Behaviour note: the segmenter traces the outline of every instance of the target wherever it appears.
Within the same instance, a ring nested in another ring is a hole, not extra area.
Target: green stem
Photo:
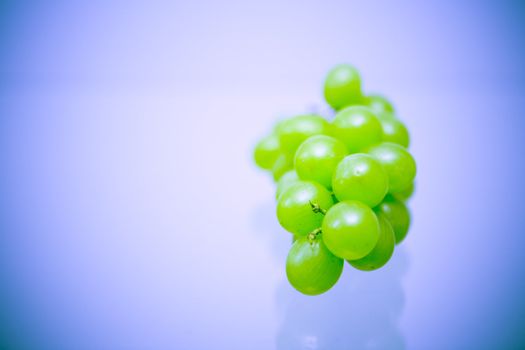
[[[308,234],[307,237],[310,243],[313,243],[320,234],[322,234],[322,229],[320,228],[318,228]]]
[[[319,206],[319,204],[315,203],[314,203],[310,201],[309,203],[310,203],[312,210],[315,213],[322,213],[324,215],[326,214],[327,210],[324,209]]]

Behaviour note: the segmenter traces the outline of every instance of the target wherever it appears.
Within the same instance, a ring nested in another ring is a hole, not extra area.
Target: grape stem
[[[327,210],[324,209],[319,206],[319,204],[309,201],[310,204],[313,212],[315,213],[319,213],[326,214]]]
[[[307,238],[310,243],[313,243],[317,237],[318,235],[322,234],[322,230],[321,228],[317,228],[308,234]]]

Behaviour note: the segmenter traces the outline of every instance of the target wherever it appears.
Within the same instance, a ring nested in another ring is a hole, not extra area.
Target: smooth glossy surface
[[[324,214],[320,212],[315,213],[312,209],[312,204],[317,204],[322,209],[327,210],[333,205],[333,201],[330,192],[319,184],[312,182],[300,181],[290,186],[279,198],[277,205],[277,218],[282,227],[288,231],[296,235],[305,235],[320,227],[324,217]]]
[[[279,141],[283,152],[286,152],[293,157],[300,144],[309,137],[315,135],[328,133],[328,122],[323,117],[316,115],[302,115],[294,117],[281,121],[276,127],[276,131],[279,137]]]
[[[414,194],[416,190],[415,180],[409,187],[402,191],[395,193],[394,196],[402,201],[404,201],[406,202],[410,200]]]
[[[266,137],[259,141],[254,150],[254,158],[255,162],[260,168],[268,170],[272,168],[276,160],[280,153],[279,142],[277,135],[273,134]]]
[[[367,154],[357,153],[345,157],[337,166],[334,172],[332,181],[333,191],[338,200],[358,200],[371,207],[375,206],[381,202],[388,190],[388,174],[380,163],[374,158]]]
[[[361,83],[361,79],[359,73],[356,68],[348,64],[340,64],[329,71],[325,80],[324,87],[324,96],[327,103],[333,108],[337,110],[350,105],[362,102]]]
[[[523,200],[525,164],[525,42],[523,38],[523,1],[457,1],[447,0],[371,2],[270,1],[203,1],[0,1],[0,162],[0,343],[8,350],[240,350],[354,350],[471,350],[515,349],[524,344],[525,285]],[[273,179],[253,164],[253,145],[277,118],[323,108],[322,82],[330,66],[343,60],[359,67],[367,91],[379,91],[391,98],[411,134],[411,150],[418,164],[416,191],[409,205],[414,218],[408,236],[385,267],[368,274],[345,265],[341,278],[329,292],[312,298],[297,292],[286,279],[285,262],[292,240],[276,222]]]
[[[382,129],[383,134],[382,139],[385,142],[390,142],[398,144],[406,148],[409,148],[410,140],[409,133],[405,125],[400,121],[396,119],[387,117],[379,118]]]
[[[385,112],[390,113],[394,113],[394,108],[392,104],[385,96],[377,94],[370,94],[364,98],[364,104],[371,108],[375,113],[383,113]]]
[[[299,179],[295,170],[289,170],[281,176],[277,182],[276,187],[276,199],[278,199],[283,192],[287,189],[293,184],[299,181]]]
[[[350,106],[338,112],[333,120],[331,129],[333,136],[344,142],[350,153],[358,152],[369,146],[380,142],[382,137],[382,131],[381,124],[373,113],[368,107],[360,106]]]
[[[409,230],[410,226],[411,219],[410,212],[406,205],[400,200],[391,195],[388,195],[379,206],[373,209],[378,213],[384,215],[386,219],[390,222],[394,231],[396,239],[396,244],[401,243],[405,238]]]
[[[336,204],[328,211],[322,225],[323,236],[323,240],[329,250],[335,255],[347,260],[353,260],[362,258],[372,251],[376,244],[379,238],[379,224],[376,216],[372,210],[363,203],[356,201],[345,201]]]
[[[391,225],[385,217],[381,214],[377,215],[380,227],[380,233],[378,241],[376,245],[370,253],[361,259],[348,261],[350,265],[359,270],[366,271],[371,271],[376,270],[384,266],[389,261],[393,254],[396,241],[395,235]]]
[[[348,153],[346,146],[339,140],[329,136],[323,135],[317,135],[309,138],[300,145],[295,155],[294,166],[299,177],[303,180],[308,180],[317,182],[330,190],[332,186],[332,177],[335,168],[338,164]]]
[[[391,143],[382,143],[368,149],[367,152],[378,160],[383,166],[387,172],[389,177],[389,192],[393,193],[403,191],[410,187],[416,175],[416,164],[414,159],[410,153],[403,147],[397,144]]]
[[[271,171],[272,171],[273,178],[276,182],[287,172],[293,169],[293,157],[287,153],[281,153],[277,158],[274,163]]]
[[[306,237],[301,237],[295,241],[291,248],[286,261],[286,272],[288,280],[292,286],[300,292],[307,295],[316,295],[324,293],[333,287],[338,280],[343,270],[344,263],[343,259],[334,256],[325,246],[320,237],[311,241]]]

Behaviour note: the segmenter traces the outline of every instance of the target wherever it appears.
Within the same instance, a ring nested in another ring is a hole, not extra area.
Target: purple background
[[[518,1],[382,1],[279,1],[243,2],[202,0],[187,2],[1,2],[0,10],[0,349],[496,349],[519,348],[525,345],[525,288],[523,191],[525,138],[525,7]],[[251,164],[252,145],[281,117],[323,108],[320,85],[328,69],[338,62],[353,62],[361,71],[366,91],[382,92],[392,99],[412,135],[411,149],[418,162],[418,190],[411,204],[414,219],[410,234],[386,268],[368,274],[346,268],[338,284],[329,293],[315,298],[299,295],[287,283],[283,267],[291,237],[278,226],[274,212],[273,182]]]

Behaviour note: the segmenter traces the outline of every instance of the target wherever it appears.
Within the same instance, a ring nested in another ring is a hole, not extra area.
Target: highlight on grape
[[[411,219],[406,203],[414,192],[414,181],[416,174],[416,162],[408,150],[410,140],[407,128],[397,117],[394,107],[383,95],[363,94],[360,75],[356,68],[348,64],[336,65],[327,75],[324,84],[324,96],[326,101],[335,112],[335,117],[330,121],[321,115],[311,114],[295,116],[277,123],[272,132],[257,143],[254,150],[254,159],[257,166],[271,173],[276,184],[277,218],[281,226],[293,235],[293,243],[286,261],[286,274],[291,285],[300,292],[309,295],[316,295],[326,292],[336,284],[343,270],[345,260],[354,268],[364,271],[376,270],[384,266],[393,255],[395,246],[401,243],[407,235]]]

